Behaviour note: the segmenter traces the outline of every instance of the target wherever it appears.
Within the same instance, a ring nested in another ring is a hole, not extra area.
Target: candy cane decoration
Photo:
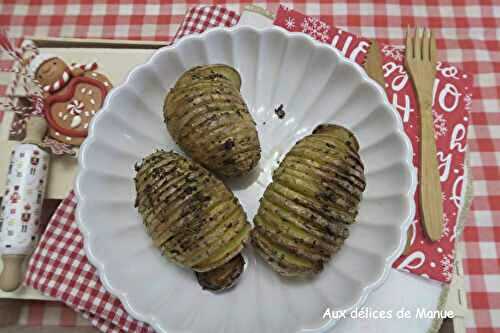
[[[47,85],[42,87],[43,91],[51,93],[57,92],[67,84],[71,78],[71,74],[66,71],[64,71],[61,77],[52,84],[51,85]]]
[[[79,73],[74,73],[76,70],[82,73],[84,72],[96,70],[98,68],[98,64],[95,62],[87,64],[75,64],[77,63],[72,64],[70,72],[64,71],[61,77],[52,84],[48,85],[42,87],[43,91],[50,93],[53,93],[58,91],[66,85],[73,76],[81,75]]]
[[[93,62],[88,64],[83,64],[73,63],[71,67],[73,68],[71,69],[76,69],[76,68],[80,69],[85,72],[88,71],[93,71],[97,69],[98,67],[98,66],[97,62]]]

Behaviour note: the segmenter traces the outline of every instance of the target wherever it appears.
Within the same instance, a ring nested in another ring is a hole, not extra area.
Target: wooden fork
[[[421,131],[420,152],[421,156],[420,185],[420,196],[421,216],[426,234],[431,241],[438,241],[441,237],[443,227],[442,223],[443,219],[443,213],[441,187],[436,150],[432,109],[433,86],[436,72],[437,51],[435,38],[430,30],[424,29],[416,28],[413,36],[408,27],[406,39],[406,45],[405,66],[411,76],[415,89],[420,110],[421,126]]]

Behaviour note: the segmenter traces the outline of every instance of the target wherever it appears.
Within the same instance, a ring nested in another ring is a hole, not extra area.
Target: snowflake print
[[[301,25],[302,31],[303,32],[308,34],[314,38],[318,40],[323,42],[327,42],[329,38],[330,26],[316,18],[310,17],[306,17]]]
[[[458,227],[459,226],[458,223],[456,223],[453,229],[453,231],[450,237],[449,238],[450,242],[454,242],[457,235]]]
[[[446,201],[447,199],[446,193],[442,192],[442,201]]]
[[[435,138],[441,137],[441,136],[445,135],[448,131],[446,119],[445,119],[443,114],[438,114],[437,112],[433,111],[434,121]]]
[[[453,272],[453,267],[454,251],[452,251],[451,254],[444,254],[441,259],[440,262],[442,270],[442,274],[447,282],[451,281],[452,280]]]
[[[382,49],[382,53],[386,56],[390,57],[395,60],[398,61],[402,61],[403,59],[403,50],[404,50],[403,46],[397,46],[389,45],[385,45]]]
[[[464,97],[465,106],[465,110],[470,110],[472,106],[472,94],[468,93],[469,94],[465,94]]]
[[[448,237],[449,237],[450,234],[449,219],[446,213],[443,213],[443,230],[442,232],[443,236]]]
[[[285,24],[287,28],[288,29],[294,29],[295,27],[295,19],[293,17],[289,17],[285,20]]]

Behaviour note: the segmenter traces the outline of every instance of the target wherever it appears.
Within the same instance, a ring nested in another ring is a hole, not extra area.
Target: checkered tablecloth
[[[475,195],[464,235],[466,247],[465,270],[469,305],[473,310],[474,317],[467,322],[468,333],[478,332],[500,332],[500,116],[500,3],[495,5],[493,0],[487,1],[460,0],[448,1],[429,1],[425,4],[415,4],[411,1],[389,1],[384,4],[353,4],[338,0],[332,4],[325,1],[308,1],[284,2],[290,6],[308,15],[318,15],[325,21],[365,37],[374,37],[387,43],[401,44],[404,26],[430,26],[437,34],[440,57],[458,65],[475,77],[474,101],[469,132],[470,159],[474,181]],[[43,6],[36,2],[1,0],[0,5],[0,28],[7,28],[10,36],[19,37],[28,35],[62,37],[101,38],[156,40],[165,41],[173,37],[187,10],[199,1],[163,1],[154,4],[141,1],[119,4],[115,1],[92,3],[85,1],[75,5],[73,1],[43,1]],[[61,305],[33,302],[25,305],[19,324],[70,326],[87,324]],[[247,1],[236,2],[222,1],[228,8],[241,12]],[[275,12],[279,2],[259,2],[254,3]]]

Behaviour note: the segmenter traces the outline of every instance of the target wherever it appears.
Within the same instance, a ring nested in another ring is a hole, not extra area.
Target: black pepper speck
[[[274,111],[276,115],[277,115],[279,119],[283,119],[285,117],[285,113],[283,104],[280,104]]]
[[[234,140],[230,138],[228,139],[224,142],[224,149],[227,150],[231,150],[235,145]]]

